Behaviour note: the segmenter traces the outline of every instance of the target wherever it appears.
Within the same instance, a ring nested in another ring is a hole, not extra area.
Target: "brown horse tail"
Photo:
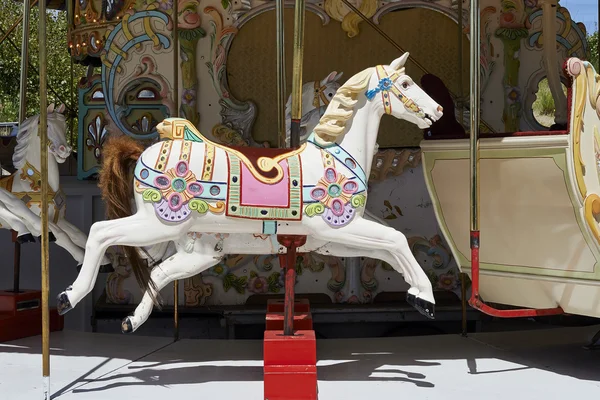
[[[99,185],[106,208],[106,216],[108,220],[124,218],[133,215],[134,190],[133,185],[133,170],[137,161],[145,149],[140,142],[125,136],[111,137],[103,147],[103,159],[99,174]],[[131,264],[134,275],[141,289],[149,292],[154,303],[158,304],[157,296],[158,292],[155,284],[150,278],[150,270],[146,261],[140,255],[135,247],[120,246]]]

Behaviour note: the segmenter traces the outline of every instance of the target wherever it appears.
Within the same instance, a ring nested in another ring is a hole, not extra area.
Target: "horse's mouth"
[[[428,114],[425,114],[424,119],[428,124],[430,126],[436,121],[433,117]]]

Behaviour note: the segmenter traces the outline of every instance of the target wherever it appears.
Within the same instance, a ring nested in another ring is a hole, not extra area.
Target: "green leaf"
[[[306,206],[305,211],[304,211],[307,216],[311,217],[322,214],[325,210],[325,207],[320,203],[313,203]]]
[[[155,203],[161,201],[162,197],[159,191],[155,189],[147,189],[143,192],[142,196],[144,201],[150,201]]]
[[[226,10],[230,5],[230,4],[229,0],[221,0],[221,4],[224,10]]]
[[[254,278],[258,277],[258,275],[256,271],[252,270],[250,272],[250,278]]]
[[[391,214],[383,218],[386,219],[390,220],[394,219],[397,219],[397,216],[393,214]]]
[[[197,199],[194,199],[190,200],[189,205],[190,210],[195,211],[196,211],[201,214],[205,214],[209,209],[209,206],[207,202],[203,200]]]
[[[398,206],[394,206],[394,208],[399,215],[402,216],[403,216],[403,214],[401,210]]]
[[[385,199],[384,204],[389,210],[392,210],[392,206],[390,202],[387,199],[386,201]]]

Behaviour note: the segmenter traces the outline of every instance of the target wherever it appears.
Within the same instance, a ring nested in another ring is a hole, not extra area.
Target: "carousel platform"
[[[367,339],[326,339],[317,341],[319,399],[343,400],[372,398],[391,399],[531,399],[600,398],[600,350],[584,349],[600,326],[582,327],[471,334],[467,337],[456,335],[438,335]],[[51,333],[51,391],[53,399],[183,399],[192,398],[215,399],[263,399],[262,340],[207,340],[183,339],[174,343],[171,338],[63,331]],[[0,398],[8,400],[41,399],[41,338],[37,336],[0,344]]]

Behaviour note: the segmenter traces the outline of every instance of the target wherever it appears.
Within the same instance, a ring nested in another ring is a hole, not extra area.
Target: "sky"
[[[569,10],[572,20],[584,23],[586,27],[587,32],[591,34],[597,30],[598,20],[598,0],[559,0],[559,4]]]

